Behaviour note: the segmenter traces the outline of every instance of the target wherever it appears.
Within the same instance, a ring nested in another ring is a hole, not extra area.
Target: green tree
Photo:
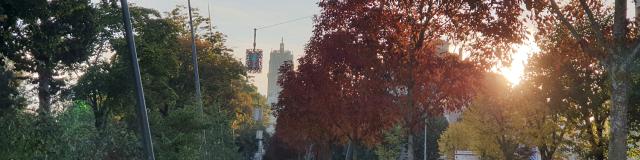
[[[0,116],[0,127],[3,128],[0,132],[0,134],[3,138],[0,139],[0,158],[7,159],[32,159],[37,155],[42,155],[35,149],[42,149],[40,148],[35,148],[39,137],[34,136],[35,120],[37,117],[33,115],[27,114],[20,112],[15,112],[12,114],[7,114]]]
[[[442,135],[448,125],[447,119],[443,116],[439,116],[437,117],[433,117],[426,120],[427,133],[424,135],[424,131],[417,136],[417,140],[414,148],[416,149],[415,153],[421,153],[416,156],[417,159],[424,159],[425,153],[424,155],[425,147],[425,137],[426,135],[426,141],[427,145],[426,148],[427,156],[426,154],[428,160],[437,160],[440,156],[439,151],[440,149],[438,145],[438,140]]]
[[[446,157],[448,160],[454,160],[456,151],[461,150],[471,150],[471,146],[470,142],[472,134],[466,134],[468,133],[472,133],[466,125],[465,123],[453,123],[452,125],[451,123],[438,140],[438,145],[440,154]]]
[[[0,57],[0,117],[5,116],[5,114],[11,114],[16,112],[20,110],[24,107],[24,99],[18,91],[18,88],[20,81],[17,80],[16,75],[12,71],[7,69],[1,56]]]
[[[268,118],[264,124],[255,124],[251,118],[254,106],[263,108],[264,118],[269,113],[265,98],[259,94],[254,86],[250,85],[242,64],[233,58],[224,44],[225,39],[222,33],[211,30],[206,34],[198,34],[196,41],[198,49],[202,83],[204,114],[200,113],[195,106],[193,83],[193,70],[190,51],[190,36],[186,26],[184,8],[179,6],[165,17],[154,10],[132,6],[133,21],[136,28],[136,41],[145,93],[154,143],[159,158],[164,159],[186,158],[191,159],[203,158],[208,159],[238,159],[242,156],[237,152],[245,152],[238,147],[235,139],[239,138],[242,127],[267,126]],[[123,37],[107,36],[109,45],[105,45],[116,54],[104,61],[89,62],[89,66],[74,88],[75,99],[86,101],[93,110],[96,127],[106,129],[104,135],[113,134],[109,128],[113,125],[125,124],[128,129],[126,133],[136,135],[134,131],[138,128],[133,110],[135,104],[132,85],[131,81],[128,51]],[[208,19],[201,17],[196,12],[197,26],[210,23]],[[127,153],[118,150],[114,153],[123,153],[124,155],[108,154],[104,157],[128,157]],[[105,25],[112,28],[104,31],[112,30],[119,25]],[[107,152],[111,143],[104,141]],[[202,130],[206,130],[206,137],[202,137]],[[243,146],[243,148],[257,148],[254,146]],[[104,3],[102,7],[114,7]],[[113,14],[105,10],[102,14]]]
[[[539,41],[543,52],[532,57],[526,75],[522,88],[527,88],[523,94],[528,94],[529,104],[538,104],[530,113],[545,112],[538,120],[550,119],[556,122],[548,133],[537,133],[539,138],[548,138],[552,135],[557,136],[552,140],[540,145],[546,150],[551,151],[546,158],[552,158],[553,150],[561,145],[569,145],[585,159],[605,159],[608,142],[608,127],[610,100],[610,91],[607,85],[607,72],[596,59],[582,54],[575,54],[573,48],[560,41],[571,38],[561,30],[556,30],[554,34]],[[567,140],[563,135],[576,138]],[[557,131],[562,131],[558,135]]]
[[[51,116],[51,107],[54,97],[66,83],[63,79],[54,78],[62,73],[66,69],[86,60],[92,52],[96,38],[95,9],[91,6],[89,1],[81,0],[59,0],[51,1],[41,0],[29,1],[9,0],[0,3],[0,14],[4,17],[0,29],[3,40],[1,54],[13,62],[15,71],[30,73],[32,82],[37,84],[38,101],[39,105],[38,113],[45,117]]]
[[[380,159],[395,159],[399,157],[404,146],[405,142],[405,138],[402,137],[402,130],[400,126],[395,126],[387,131],[384,136],[382,143],[381,143],[375,147],[375,152],[379,160]]]
[[[546,86],[544,90],[537,88],[528,79],[523,81],[515,88],[519,97],[518,100],[520,104],[520,116],[526,119],[524,126],[524,132],[523,136],[534,145],[538,148],[542,160],[549,160],[561,157],[563,151],[569,150],[569,146],[570,140],[566,139],[565,137],[570,135],[576,128],[567,121],[567,118],[557,113],[560,107],[558,103],[550,101],[547,101],[545,95],[552,94],[560,94],[558,93],[550,92]]]

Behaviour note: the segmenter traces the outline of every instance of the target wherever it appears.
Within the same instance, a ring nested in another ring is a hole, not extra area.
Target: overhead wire
[[[313,15],[308,15],[310,16],[306,16],[297,18],[290,20],[277,23],[269,25],[258,27],[254,29],[263,29],[272,27],[288,23],[294,22],[307,18],[313,17]]]

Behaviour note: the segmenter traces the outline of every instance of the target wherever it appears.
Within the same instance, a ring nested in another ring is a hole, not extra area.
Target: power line
[[[253,49],[255,52],[256,48],[256,38],[257,30],[259,29],[263,29],[272,27],[280,25],[297,21],[307,18],[313,17],[313,15],[309,15],[309,16],[300,17],[298,18],[273,24],[260,27],[254,28],[253,31]]]
[[[309,15],[309,16],[300,17],[295,19],[290,20],[278,23],[269,25],[256,28],[254,29],[261,29],[268,28],[284,24],[293,22],[301,20],[307,18],[313,17],[313,15]]]

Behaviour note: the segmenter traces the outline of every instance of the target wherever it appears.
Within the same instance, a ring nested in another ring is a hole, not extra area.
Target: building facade
[[[270,105],[277,103],[279,94],[282,89],[280,85],[277,83],[279,75],[279,68],[286,62],[293,62],[293,56],[290,50],[285,50],[283,41],[281,41],[279,50],[274,50],[270,53],[269,66],[267,76],[268,80],[267,97],[267,103]],[[271,117],[274,123],[268,127],[267,131],[271,133],[274,131],[275,117]]]

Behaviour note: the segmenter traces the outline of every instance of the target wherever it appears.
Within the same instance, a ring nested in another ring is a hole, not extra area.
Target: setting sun
[[[518,48],[516,48],[515,52],[512,56],[511,62],[510,66],[503,66],[498,68],[498,73],[502,74],[512,85],[518,85],[520,82],[524,73],[524,69],[530,55],[541,50],[533,40],[528,40],[525,44],[521,44],[514,46]]]

